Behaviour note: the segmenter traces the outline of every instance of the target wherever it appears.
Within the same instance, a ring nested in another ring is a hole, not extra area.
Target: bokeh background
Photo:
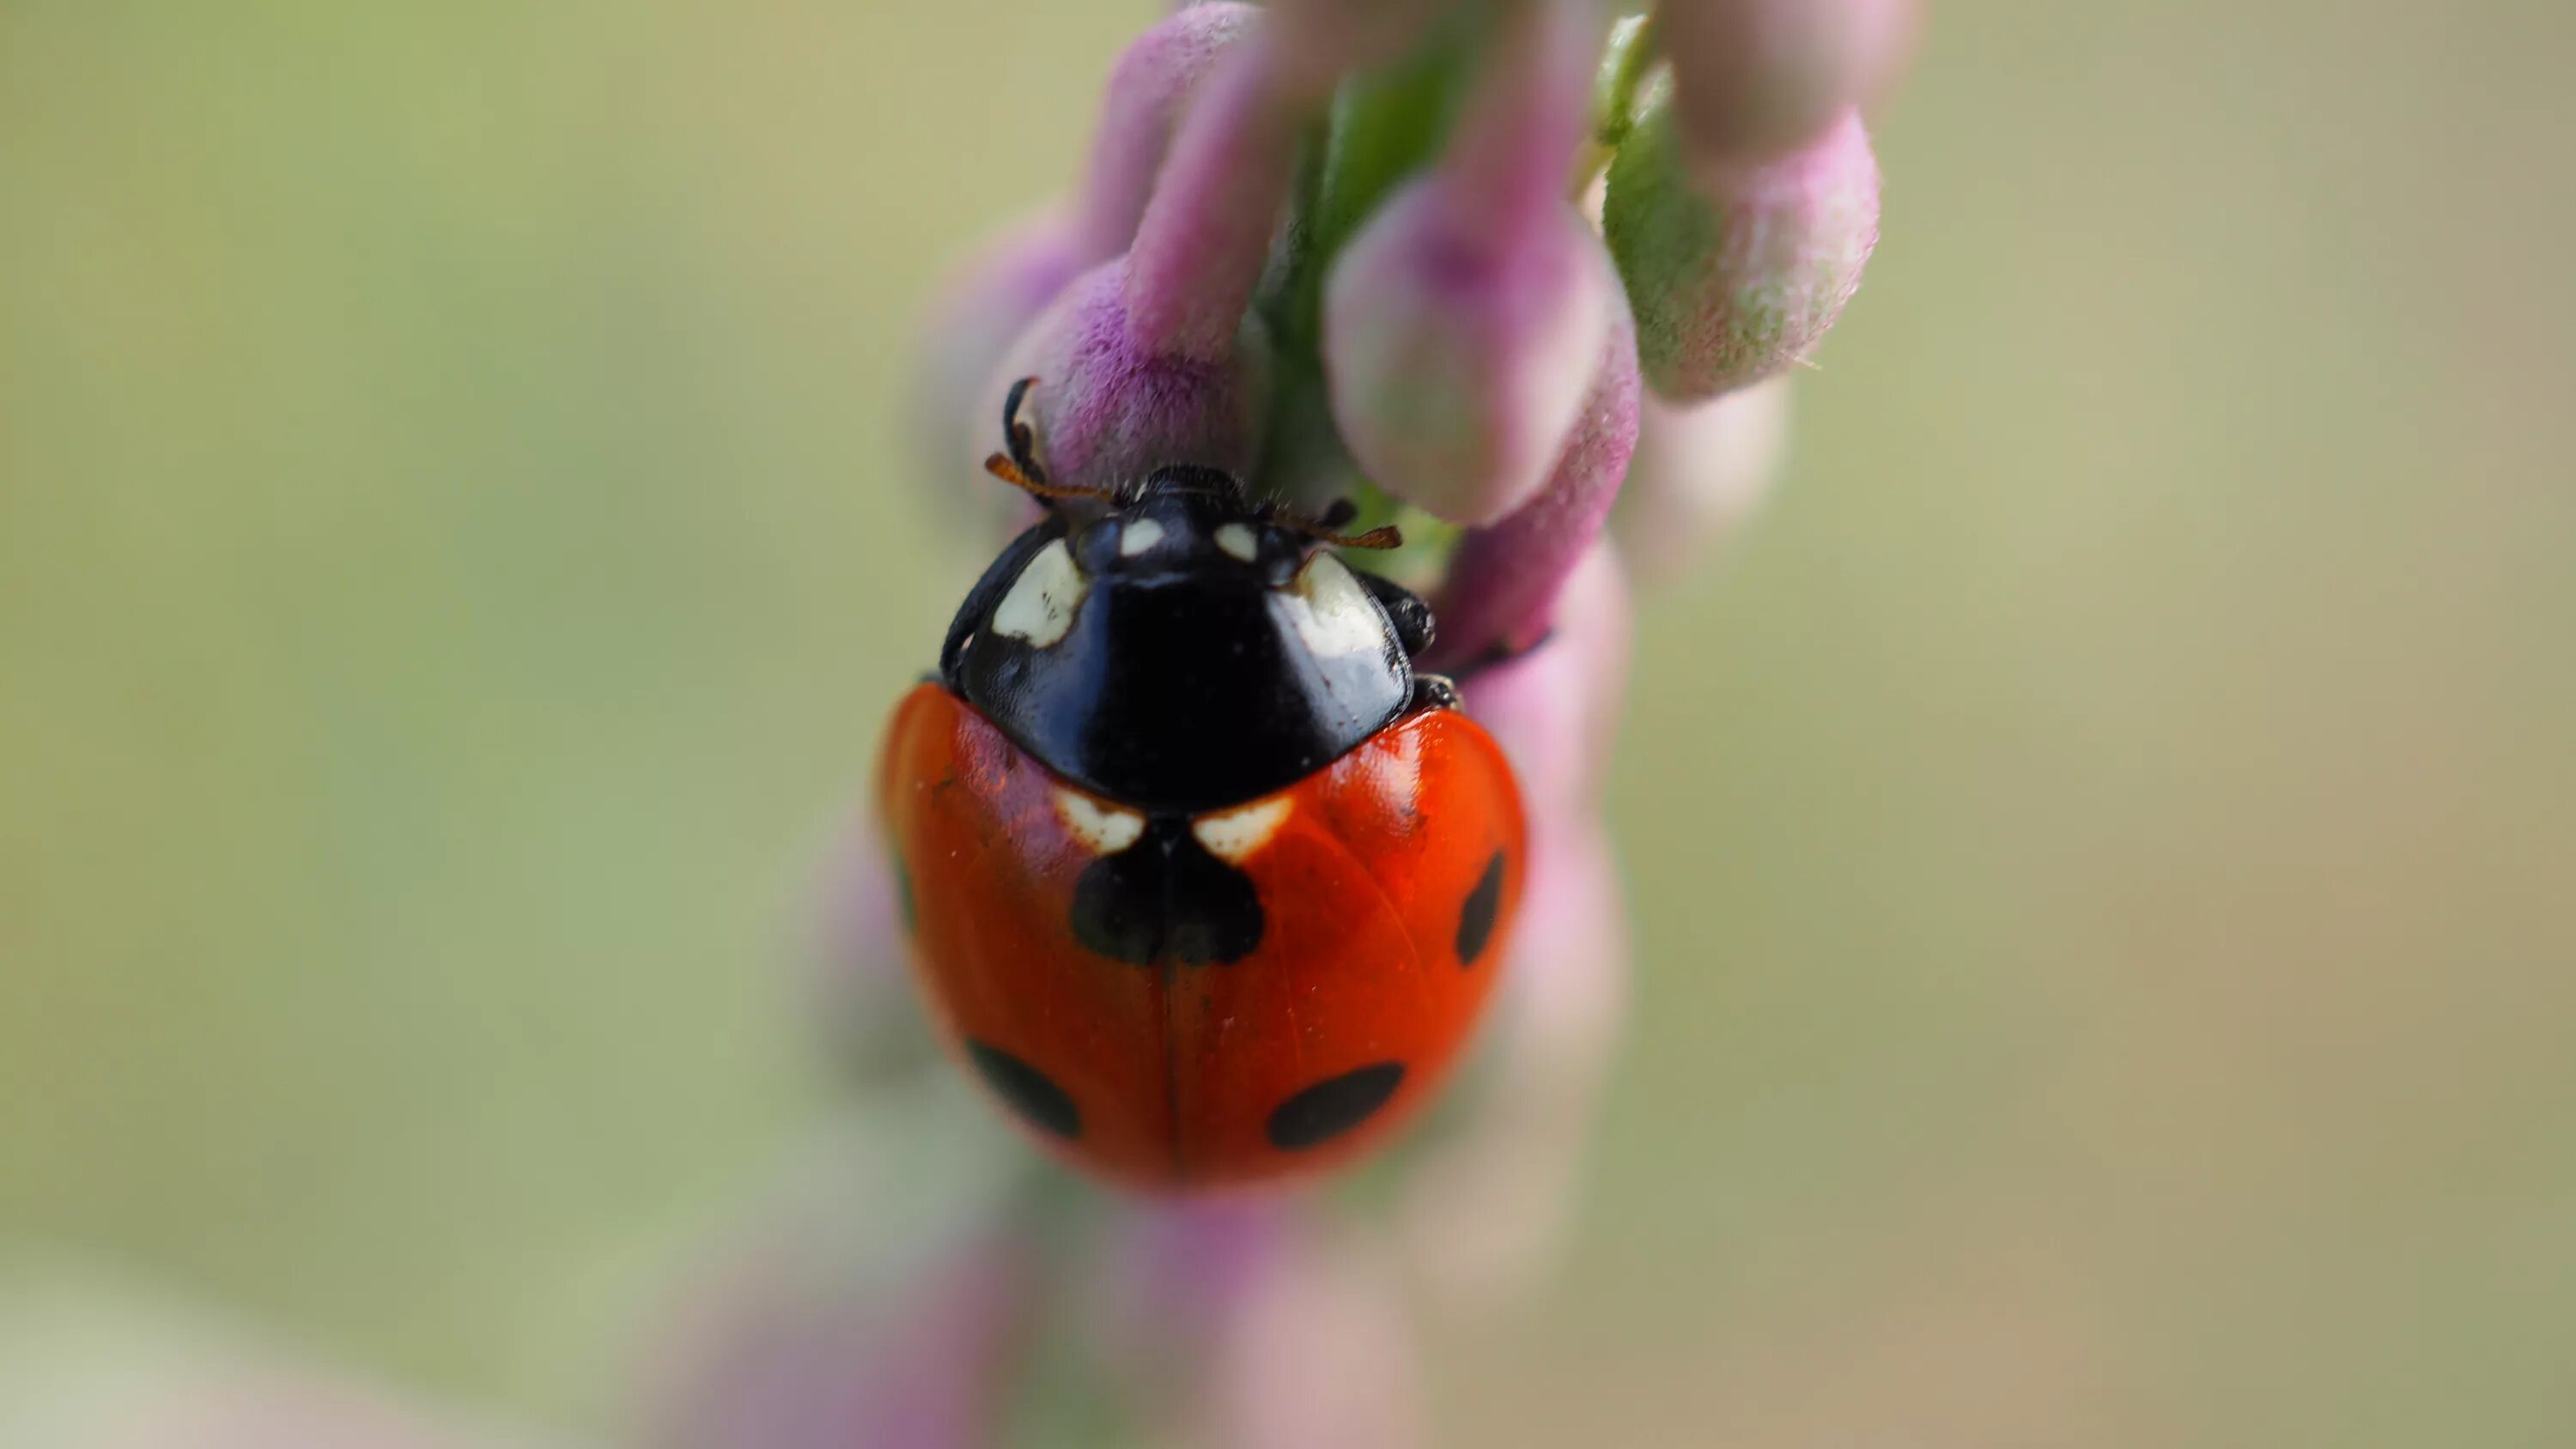
[[[1959,0],[1880,124],[1887,231],[1866,287],[1804,386],[1788,486],[1718,566],[1649,602],[1613,807],[1637,904],[1641,1010],[1612,1095],[1579,1242],[1539,1303],[1432,1336],[1444,1444],[2566,1444],[2576,1416],[2576,285],[2576,13],[2552,0],[2179,0],[2155,6]],[[12,1285],[72,1275],[235,1313],[353,1370],[576,1432],[602,1424],[616,1367],[675,1262],[774,1170],[839,1088],[795,1009],[797,925],[825,842],[852,810],[887,704],[925,662],[972,560],[900,441],[914,315],[963,246],[1072,177],[1101,76],[1149,2],[375,4],[0,0],[0,1251]]]

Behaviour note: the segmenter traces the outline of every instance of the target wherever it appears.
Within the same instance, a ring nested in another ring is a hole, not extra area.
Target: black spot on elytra
[[[1462,967],[1473,965],[1489,943],[1501,902],[1506,863],[1504,852],[1497,851],[1463,903],[1455,940],[1456,953]]]
[[[1076,940],[1088,950],[1139,966],[1166,962],[1189,965],[1232,963],[1254,952],[1262,938],[1266,921],[1251,877],[1204,850],[1182,818],[1152,819],[1140,839],[1126,850],[1094,860],[1077,879],[1070,920]]]
[[[1043,1072],[1018,1057],[980,1041],[969,1039],[964,1043],[968,1055],[988,1085],[1024,1120],[1043,1130],[1069,1140],[1079,1138],[1082,1128],[1080,1111],[1070,1095]]]
[[[1383,1106],[1399,1087],[1406,1071],[1402,1063],[1390,1061],[1372,1064],[1320,1081],[1294,1094],[1273,1111],[1266,1126],[1271,1145],[1288,1152],[1314,1147],[1352,1130]]]

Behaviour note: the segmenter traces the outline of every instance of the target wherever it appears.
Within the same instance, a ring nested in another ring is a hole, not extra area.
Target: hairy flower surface
[[[1782,158],[1699,167],[1683,145],[1668,102],[1650,106],[1610,167],[1603,211],[1604,231],[1638,312],[1638,347],[1647,379],[1660,395],[1679,400],[1703,399],[1749,385],[1806,359],[1856,291],[1879,230],[1879,172],[1859,116],[1849,111],[1809,145]]]

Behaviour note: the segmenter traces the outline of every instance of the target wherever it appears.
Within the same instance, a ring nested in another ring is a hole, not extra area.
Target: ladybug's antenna
[[[1382,550],[1399,548],[1404,544],[1400,530],[1392,525],[1381,526],[1356,535],[1339,531],[1357,516],[1357,507],[1346,497],[1333,502],[1315,519],[1306,519],[1283,510],[1272,513],[1268,521],[1277,526],[1337,547]]]
[[[1084,499],[1114,503],[1116,495],[1109,489],[1054,484],[1038,456],[1034,429],[1018,415],[1027,393],[1038,380],[1032,377],[1017,380],[1010,388],[1003,408],[1003,424],[1009,452],[995,452],[984,461],[986,471],[1042,500]]]

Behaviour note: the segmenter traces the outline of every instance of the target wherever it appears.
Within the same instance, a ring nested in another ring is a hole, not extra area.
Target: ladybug
[[[1379,1142],[1434,1093],[1490,994],[1522,893],[1527,850],[1520,794],[1502,750],[1459,706],[1450,682],[1412,667],[1433,633],[1429,610],[1401,586],[1344,564],[1338,549],[1396,547],[1393,528],[1346,536],[1347,503],[1312,521],[1252,498],[1237,477],[1205,466],[1167,465],[1111,490],[1052,483],[1019,410],[1031,381],[1012,387],[1002,417],[1008,448],[985,467],[1041,500],[1046,515],[1005,548],[961,604],[938,667],[897,706],[876,783],[919,985],[943,1042],[1043,1146],[1080,1167],[1141,1189],[1192,1192],[1320,1172]]]

